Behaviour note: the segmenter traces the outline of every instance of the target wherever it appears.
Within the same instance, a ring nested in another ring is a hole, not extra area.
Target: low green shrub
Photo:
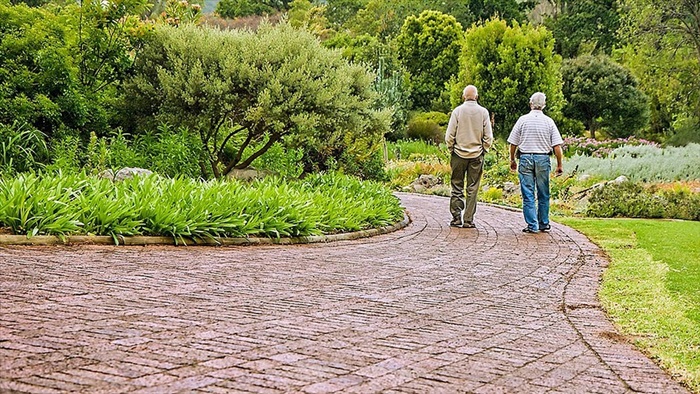
[[[27,171],[37,169],[41,167],[41,162],[48,152],[44,134],[27,124],[15,121],[12,125],[7,125],[0,123],[0,173],[4,172],[9,173]]]
[[[432,142],[436,144],[444,142],[447,125],[449,121],[449,116],[440,112],[429,112],[425,113],[420,113],[412,117],[408,122],[407,137],[410,139],[417,139]]]
[[[232,180],[216,180],[204,182],[186,178],[138,177],[117,183],[83,174],[59,175],[21,174],[0,179],[0,227],[7,227],[15,234],[39,235],[43,234],[64,236],[74,234],[110,235],[117,241],[119,235],[131,235],[138,234],[171,236],[180,241],[185,237],[197,238],[264,236],[268,237],[303,236],[351,231],[387,225],[399,221],[403,213],[398,200],[382,185],[338,174],[312,175],[301,181],[289,181],[279,178],[268,178],[248,184]]]
[[[298,178],[302,173],[303,168],[299,164],[303,157],[303,150],[298,148],[296,149],[287,149],[280,143],[275,143],[261,156],[254,161],[251,166],[257,169],[263,169],[274,173],[284,178]],[[254,149],[257,150],[259,147],[255,145]]]
[[[161,124],[156,132],[145,133],[133,137],[118,130],[109,137],[99,137],[92,132],[86,146],[81,146],[80,138],[71,134],[61,135],[54,138],[51,143],[51,149],[52,162],[47,168],[47,172],[77,173],[83,168],[90,173],[96,174],[106,169],[117,170],[126,167],[136,167],[149,169],[159,174],[171,177],[184,176],[196,178],[202,176],[199,164],[200,149],[201,145],[198,141],[199,137],[185,128],[174,129],[166,124]]]
[[[409,160],[429,157],[433,157],[437,160],[445,162],[449,162],[449,155],[444,144],[438,145],[421,140],[401,140],[394,142],[387,142],[388,160]]]
[[[71,133],[60,133],[52,138],[49,145],[51,164],[45,167],[46,172],[53,173],[59,173],[67,174],[80,172],[81,166],[81,158],[83,154],[79,137]]]
[[[676,122],[675,128],[675,133],[667,140],[667,144],[673,146],[685,146],[692,143],[696,144],[700,144],[700,119],[696,118],[688,118]]]
[[[504,196],[503,190],[496,187],[490,187],[480,195],[482,201],[493,203],[497,203],[503,200]]]
[[[586,211],[587,216],[596,217],[662,218],[667,218],[691,220],[700,220],[700,193],[693,193],[687,188],[677,188],[669,190],[661,190],[654,186],[646,187],[640,183],[630,182],[610,183],[594,191],[591,196]]]

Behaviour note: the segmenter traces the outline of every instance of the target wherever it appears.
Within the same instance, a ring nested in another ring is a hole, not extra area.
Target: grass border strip
[[[117,236],[119,243],[115,244],[114,239],[110,236],[97,236],[77,235],[61,238],[57,236],[34,236],[28,239],[26,235],[0,235],[0,246],[21,245],[42,246],[65,245],[98,245],[129,246],[164,245],[185,246],[225,246],[248,245],[283,245],[317,243],[359,239],[393,232],[406,227],[411,221],[409,214],[404,209],[404,216],[403,220],[392,225],[346,233],[330,234],[326,235],[299,237],[267,238],[259,237],[237,238],[194,239],[183,236],[183,241],[176,242],[175,237],[163,236]]]

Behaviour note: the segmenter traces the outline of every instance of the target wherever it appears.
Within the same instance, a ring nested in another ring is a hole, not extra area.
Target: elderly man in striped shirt
[[[543,114],[546,98],[545,94],[538,92],[531,96],[530,101],[531,112],[520,117],[514,126],[507,140],[510,145],[510,166],[513,171],[518,170],[523,202],[523,212],[527,227],[521,231],[528,233],[546,232],[550,230],[549,217],[550,193],[549,179],[550,179],[551,164],[550,155],[553,150],[557,160],[556,176],[562,174],[563,170],[561,145],[563,141],[555,122],[549,117]],[[516,149],[519,150],[519,167],[515,160]]]
[[[453,218],[449,225],[454,227],[475,228],[474,217],[476,209],[478,188],[483,171],[484,155],[492,145],[493,139],[492,129],[488,110],[477,103],[478,95],[477,88],[472,85],[467,85],[463,92],[464,102],[452,111],[446,132],[445,140],[451,156],[450,162],[451,168],[451,183],[452,189],[450,203],[450,210]],[[465,175],[467,180],[466,191],[466,208],[464,199]]]

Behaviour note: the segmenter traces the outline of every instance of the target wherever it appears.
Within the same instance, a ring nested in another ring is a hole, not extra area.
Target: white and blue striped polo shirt
[[[508,143],[518,146],[521,153],[535,153],[542,154],[551,152],[554,146],[563,144],[563,140],[557,127],[554,121],[540,110],[531,110],[531,112],[520,117],[514,126],[507,140]]]

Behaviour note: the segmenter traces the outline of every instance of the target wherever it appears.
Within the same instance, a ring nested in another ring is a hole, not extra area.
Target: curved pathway
[[[152,393],[190,392],[319,393],[546,393],[682,393],[686,391],[617,335],[601,310],[595,294],[605,260],[595,246],[573,230],[555,224],[550,234],[523,234],[521,213],[480,205],[475,229],[450,229],[447,198],[402,194],[401,198],[414,222],[402,231],[362,240],[293,246],[213,247],[0,247],[0,393],[125,392]]]

